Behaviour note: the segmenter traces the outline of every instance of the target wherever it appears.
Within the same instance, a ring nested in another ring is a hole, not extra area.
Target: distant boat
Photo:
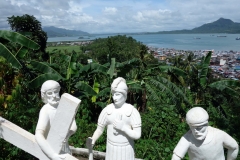
[[[224,35],[223,35],[219,35],[216,37],[228,37]]]
[[[202,38],[196,37],[193,38],[196,39],[200,39]]]
[[[237,37],[236,40],[240,40],[240,37]]]

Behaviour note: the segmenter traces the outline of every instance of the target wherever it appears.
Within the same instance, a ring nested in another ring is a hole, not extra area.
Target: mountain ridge
[[[204,24],[198,27],[196,27],[190,30],[185,29],[181,30],[166,31],[150,32],[143,32],[141,33],[150,34],[156,33],[165,34],[188,34],[207,33],[229,33],[233,34],[240,33],[240,23],[234,22],[232,20],[223,18],[219,18],[219,19],[213,22]],[[47,26],[49,27],[43,27],[43,31],[45,31],[46,32],[48,37],[67,37],[76,36],[82,36],[91,35],[87,32],[86,32],[78,30],[69,30],[52,26]],[[137,33],[131,33],[134,34],[139,34]]]
[[[64,37],[79,36],[89,35],[89,33],[83,31],[77,30],[66,30],[68,29],[59,28],[52,26],[46,26],[48,27],[43,27],[43,31],[45,31],[46,32],[48,37]]]
[[[172,34],[181,33],[215,33],[240,33],[240,23],[234,22],[232,20],[223,18],[219,18],[219,19],[213,22],[204,24],[198,27],[194,28],[190,30],[183,29],[183,30],[164,31],[162,31],[156,32],[159,33],[168,33],[166,34],[174,33]]]

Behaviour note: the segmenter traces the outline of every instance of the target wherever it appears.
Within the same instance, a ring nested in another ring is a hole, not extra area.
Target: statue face
[[[205,139],[207,134],[207,130],[208,124],[204,124],[204,125],[197,126],[193,126],[189,125],[193,135],[197,140],[204,140]]]
[[[45,94],[46,94],[47,102],[52,106],[57,107],[59,103],[60,98],[59,94],[60,88],[56,87],[58,88],[55,88],[47,90]]]
[[[112,95],[113,93],[112,99],[113,97],[114,104],[118,107],[120,107],[125,103],[126,99],[124,95],[120,92],[113,92]]]

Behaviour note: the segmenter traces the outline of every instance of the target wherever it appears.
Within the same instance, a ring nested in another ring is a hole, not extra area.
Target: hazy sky
[[[7,17],[27,14],[32,15],[38,19],[41,23],[42,27],[47,26],[53,26],[61,28],[79,30],[91,33],[100,33],[105,32],[109,33],[138,32],[150,32],[163,31],[187,29],[192,29],[200,26],[203,24],[212,22],[222,17],[233,20],[235,22],[240,22],[240,0],[0,0],[0,29],[9,29],[9,26],[7,22]]]

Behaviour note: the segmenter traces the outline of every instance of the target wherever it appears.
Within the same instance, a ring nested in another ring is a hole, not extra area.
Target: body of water
[[[236,40],[237,37],[240,37],[240,34],[128,34],[125,36],[130,36],[146,45],[159,48],[173,48],[179,50],[212,50],[212,49],[216,51],[229,51],[231,50],[236,51],[240,51],[240,40]],[[84,36],[80,38],[82,39],[77,39],[80,37],[60,37],[48,38],[48,42],[72,41],[80,41],[93,40],[97,38],[106,38],[109,36],[114,36],[114,34],[95,34],[97,35]]]

